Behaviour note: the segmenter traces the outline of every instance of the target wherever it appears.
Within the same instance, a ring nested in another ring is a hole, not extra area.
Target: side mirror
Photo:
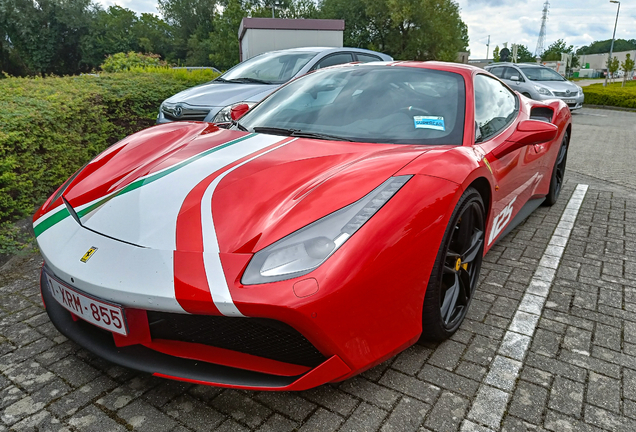
[[[245,104],[239,104],[234,106],[233,106],[230,111],[230,117],[235,121],[239,119],[250,109],[249,105]]]
[[[552,123],[536,120],[524,120],[518,124],[517,128],[509,138],[502,145],[495,149],[492,153],[497,159],[501,157],[525,146],[547,142],[555,139],[558,133],[558,127]]]
[[[520,76],[516,75],[512,75],[510,78],[511,80],[516,81],[520,81]]]

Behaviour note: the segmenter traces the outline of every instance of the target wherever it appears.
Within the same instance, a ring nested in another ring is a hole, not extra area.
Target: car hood
[[[279,87],[278,85],[227,83],[211,82],[185,90],[165,100],[165,102],[170,104],[183,103],[194,106],[198,106],[223,107],[237,102],[248,101],[258,102]]]
[[[557,91],[562,92],[567,90],[574,91],[578,91],[579,87],[575,84],[569,81],[532,81],[532,83],[545,87],[552,91]]]
[[[219,253],[251,253],[324,216],[361,198],[429,148],[420,146],[354,143],[305,139],[224,130],[210,124],[181,122],[151,128],[131,136],[112,147],[89,164],[72,182],[63,195],[84,227],[109,237],[141,247],[199,252],[206,249],[210,242],[217,242]]]

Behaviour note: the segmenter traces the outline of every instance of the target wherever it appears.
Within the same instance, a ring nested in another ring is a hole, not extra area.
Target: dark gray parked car
[[[369,50],[353,48],[332,48],[306,47],[264,53],[242,62],[211,82],[183,91],[162,102],[156,123],[163,123],[180,120],[197,120],[211,122],[230,122],[230,110],[235,104],[246,103],[251,107],[289,80],[316,69],[350,62],[393,61],[390,56]]]
[[[502,80],[513,89],[526,96],[535,100],[556,99],[561,99],[573,110],[581,108],[584,100],[584,96],[581,87],[566,79],[553,70],[542,65],[534,64],[495,63],[485,67],[485,69]]]

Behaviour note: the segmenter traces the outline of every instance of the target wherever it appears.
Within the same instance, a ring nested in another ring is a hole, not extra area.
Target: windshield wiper
[[[272,84],[271,82],[254,78],[246,77],[243,77],[239,78],[231,79],[227,80],[225,79],[222,81],[233,83],[249,83],[268,84]]]
[[[254,127],[253,130],[257,133],[262,133],[295,137],[311,138],[328,140],[349,141],[353,140],[338,136],[319,133],[312,132],[308,132],[297,129],[291,129],[272,127]]]
[[[248,129],[242,125],[236,120],[232,120],[231,124],[232,126],[236,126],[239,130],[243,131],[248,132]]]

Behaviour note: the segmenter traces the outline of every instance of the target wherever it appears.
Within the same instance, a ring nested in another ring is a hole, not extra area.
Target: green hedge
[[[119,73],[62,77],[30,78],[9,78],[0,80],[0,183],[0,254],[10,242],[9,226],[11,222],[29,215],[74,171],[107,147],[127,135],[154,124],[160,103],[177,92],[212,79],[217,75],[209,70],[196,70],[191,72],[158,67]]]
[[[625,87],[622,87],[620,82],[608,85],[609,86],[604,88],[602,84],[594,84],[583,87],[585,98],[585,103],[595,105],[631,108],[636,108],[636,81],[633,80],[626,83]]]

